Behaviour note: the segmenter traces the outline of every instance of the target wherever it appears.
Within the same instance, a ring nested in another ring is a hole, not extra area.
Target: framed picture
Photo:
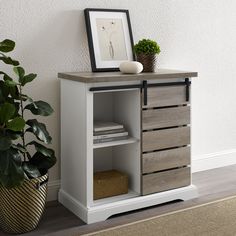
[[[94,72],[118,71],[120,66],[121,62],[126,61],[134,61],[133,44],[133,39],[129,14],[128,10],[108,9],[93,9],[89,8],[84,10],[87,33],[89,46],[90,57],[92,70]]]

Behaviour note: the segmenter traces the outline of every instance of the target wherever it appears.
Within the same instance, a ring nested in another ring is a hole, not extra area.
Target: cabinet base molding
[[[64,191],[65,190],[60,189],[58,195],[58,201],[62,204],[77,216],[82,220],[85,222],[86,222],[87,218],[87,208],[81,203],[73,197]]]
[[[61,203],[76,215],[82,219],[82,220],[88,224],[99,222],[108,219],[110,216],[121,213],[134,210],[152,206],[175,200],[182,200],[186,201],[198,197],[198,192],[196,186],[192,185],[185,187],[176,189],[154,194],[144,196],[140,196],[124,200],[118,201],[114,203],[108,203],[103,205],[88,207],[86,207],[74,198],[67,193],[61,189],[59,192],[59,202]]]

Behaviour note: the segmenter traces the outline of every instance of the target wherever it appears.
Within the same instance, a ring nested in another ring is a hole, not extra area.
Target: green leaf
[[[5,151],[0,151],[0,182],[3,186],[7,188],[11,188],[19,186],[23,183],[24,179],[24,172],[21,165],[21,157],[19,153],[15,150],[14,149],[10,149]]]
[[[24,171],[29,178],[37,178],[41,176],[41,174],[37,167],[28,162],[23,162],[23,163],[22,167]]]
[[[3,52],[9,52],[13,50],[14,50],[15,46],[15,42],[11,40],[7,39],[6,39],[1,42],[0,43],[0,51]]]
[[[36,102],[29,104],[24,108],[29,110],[35,115],[48,116],[52,114],[53,112],[53,110],[51,106],[47,103],[43,101],[36,101]]]
[[[17,86],[11,86],[13,87],[9,87],[9,92],[12,98],[19,100],[19,91]],[[15,103],[16,105],[16,102]]]
[[[31,158],[29,162],[35,166],[37,166],[37,167],[41,173],[45,173],[49,169],[56,164],[56,158],[54,154],[54,152],[53,150],[53,155],[50,157],[46,156],[39,152],[36,152],[32,158]]]
[[[3,75],[3,79],[6,80],[12,80],[12,78],[5,73],[6,72],[0,71],[0,75]]]
[[[15,112],[15,106],[13,104],[7,103],[3,103],[5,104],[0,105],[0,123],[4,123],[11,119],[13,116]]]
[[[20,105],[21,104],[15,101],[14,102],[15,108],[15,112],[13,117],[18,117],[22,115],[20,114],[19,113]]]
[[[15,72],[19,79],[19,83],[21,78],[22,79],[24,77],[25,73],[24,69],[22,67],[18,66],[19,67],[14,67],[13,70]]]
[[[8,80],[12,81],[13,79],[5,73],[3,77],[4,81]]]
[[[5,80],[5,82],[6,86],[11,87],[15,87],[19,84],[15,82],[16,81],[10,80]]]
[[[29,74],[19,79],[19,81],[21,84],[23,86],[28,83],[34,80],[37,76],[36,74]]]
[[[10,91],[9,87],[6,86],[4,81],[0,81],[0,101],[1,103],[5,101],[6,101],[7,98],[9,94],[9,89]]]
[[[34,80],[37,76],[37,75],[32,73],[27,75],[25,75],[25,72],[23,68],[18,66],[19,67],[15,67],[13,68],[14,72],[18,75],[19,81],[21,84],[23,86],[28,83]]]
[[[6,126],[8,130],[9,129],[13,131],[22,131],[25,125],[25,121],[24,119],[20,117],[17,117],[15,118],[9,122],[8,122]]]
[[[32,132],[37,138],[38,139],[43,142],[47,144],[50,144],[52,140],[52,139],[47,130],[45,124],[41,123],[40,123],[35,119],[31,119],[33,120],[29,120],[25,123],[31,127],[26,130],[28,132]]]
[[[156,41],[148,39],[142,39],[141,41],[140,39],[138,43],[134,45],[134,51],[137,55],[140,54],[145,54],[149,55],[158,54],[161,52],[160,47],[157,43]]]
[[[24,146],[18,143],[17,145],[13,144],[12,145],[13,148],[16,149],[22,153],[27,153],[26,147],[25,149]]]
[[[21,165],[21,157],[19,153],[15,150],[11,148],[11,149],[6,150],[4,151],[0,151],[0,173],[6,175],[10,174],[11,170],[10,169],[10,164],[13,160],[14,161],[16,165]]]
[[[6,136],[0,136],[0,151],[4,151],[10,148],[12,143],[12,142],[10,138]]]
[[[17,132],[10,130],[5,130],[5,136],[11,139],[12,140],[16,140],[21,137],[22,132]]]
[[[54,155],[54,151],[53,150],[46,147],[35,141],[33,141],[29,143],[28,142],[27,146],[30,145],[34,145],[37,152],[38,152],[44,155],[45,156],[50,157]]]
[[[0,57],[0,60],[4,62],[6,64],[17,66],[19,65],[19,62],[15,60],[10,57],[7,57],[3,55]]]

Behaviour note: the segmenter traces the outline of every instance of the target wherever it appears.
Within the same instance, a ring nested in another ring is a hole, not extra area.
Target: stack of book
[[[114,141],[127,139],[128,137],[128,132],[127,132],[122,124],[120,124],[113,122],[107,122],[95,121],[94,124],[93,136],[93,140],[94,144],[108,142]]]

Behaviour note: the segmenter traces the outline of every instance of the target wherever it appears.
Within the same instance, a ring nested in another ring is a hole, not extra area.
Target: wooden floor
[[[68,233],[62,231],[71,228],[72,233],[76,232],[77,235],[92,232],[110,227],[132,222],[154,216],[195,205],[230,196],[236,195],[236,165],[228,166],[229,167],[220,168],[202,172],[194,173],[193,176],[193,183],[198,187],[199,193],[199,198],[188,201],[178,201],[170,203],[135,211],[114,216],[103,222],[87,225],[61,205],[55,202],[54,203],[50,203],[37,230],[30,233],[24,234],[24,236],[38,236],[42,235],[59,236],[68,236]],[[4,236],[8,235],[0,231],[0,236]]]

